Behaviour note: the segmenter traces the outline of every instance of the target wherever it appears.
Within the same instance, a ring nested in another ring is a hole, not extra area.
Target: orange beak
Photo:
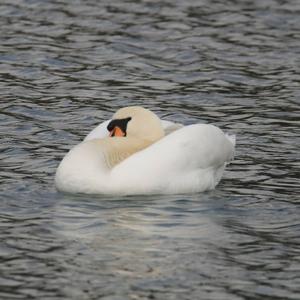
[[[113,128],[114,129],[110,131],[110,135],[108,136],[112,137],[116,137],[114,136],[120,137],[124,137],[125,135],[125,134],[120,127],[117,126]]]

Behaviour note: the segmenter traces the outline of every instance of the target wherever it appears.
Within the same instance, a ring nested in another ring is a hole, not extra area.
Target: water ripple
[[[0,297],[4,299],[207,299],[298,299],[300,291],[299,178],[299,48],[299,0],[233,1],[135,1],[111,1],[5,0],[0,3],[0,62],[1,66],[0,131],[0,212],[1,241],[0,250]],[[63,155],[93,128],[121,106],[142,105],[151,109],[164,118],[184,123],[212,123],[237,136],[236,159],[228,168],[216,191],[193,195],[149,196],[119,198],[102,196],[66,195],[57,192],[53,185],[54,172]]]

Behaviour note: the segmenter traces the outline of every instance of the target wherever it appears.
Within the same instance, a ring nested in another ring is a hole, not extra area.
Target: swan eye
[[[128,118],[120,119],[115,119],[113,120],[108,124],[107,129],[110,133],[110,137],[119,136],[126,136],[127,132],[126,131],[128,122],[133,118],[129,117]]]

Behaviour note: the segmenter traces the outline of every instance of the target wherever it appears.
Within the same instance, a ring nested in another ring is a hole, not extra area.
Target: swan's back
[[[172,193],[195,192],[211,189],[213,189],[219,181],[222,175],[226,163],[232,159],[234,152],[234,145],[225,135],[220,129],[212,125],[202,124],[197,124],[184,127],[174,132],[147,148],[130,157],[115,167],[112,171],[112,177],[118,178],[118,186],[115,188],[121,193],[127,189],[132,193]]]

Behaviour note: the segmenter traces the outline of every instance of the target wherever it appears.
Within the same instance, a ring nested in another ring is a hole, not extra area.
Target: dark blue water
[[[189,0],[185,1],[123,1],[3,0],[0,4],[0,208],[0,299],[103,299],[107,300],[178,299],[300,299],[300,184],[299,144],[300,50],[300,2],[296,0],[228,1]],[[188,124],[199,122],[212,123],[237,136],[236,160],[228,167],[217,190],[202,194],[114,198],[101,196],[65,195],[56,191],[53,183],[56,166],[68,150],[83,139],[89,131],[119,108],[127,105],[141,105],[151,109],[163,118]]]

